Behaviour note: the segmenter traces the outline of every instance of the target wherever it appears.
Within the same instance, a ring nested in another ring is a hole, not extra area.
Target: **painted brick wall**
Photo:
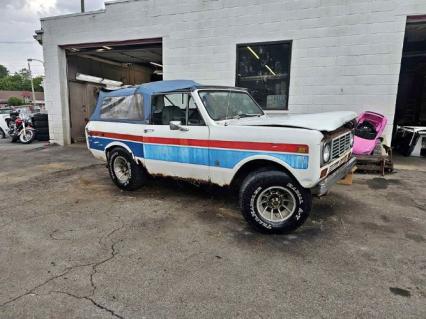
[[[42,19],[44,59],[46,63],[46,102],[50,115],[50,124],[53,141],[63,144],[69,142],[69,123],[65,60],[64,52],[57,45],[65,44],[163,37],[163,51],[164,79],[187,78],[206,84],[235,85],[236,44],[241,43],[284,40],[293,40],[289,98],[289,112],[297,113],[351,110],[359,113],[367,109],[383,113],[389,118],[387,133],[389,139],[393,120],[405,26],[407,15],[426,14],[426,1],[421,0],[191,0],[129,0],[107,4],[105,11]]]

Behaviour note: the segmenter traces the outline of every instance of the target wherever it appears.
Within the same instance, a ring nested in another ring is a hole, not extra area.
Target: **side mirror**
[[[170,130],[177,130],[184,131],[188,131],[188,129],[186,127],[182,126],[182,125],[181,121],[170,121],[169,126],[170,126]]]

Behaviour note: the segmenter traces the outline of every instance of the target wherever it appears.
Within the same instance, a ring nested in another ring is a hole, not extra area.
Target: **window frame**
[[[104,96],[100,102],[99,109],[98,117],[97,121],[111,122],[132,123],[140,123],[145,124],[148,122],[145,118],[145,104],[144,106],[145,100],[144,95],[141,93],[132,93],[134,94],[126,95],[125,95]],[[106,118],[102,118],[102,107],[104,99],[110,97],[128,97],[130,96],[137,101],[137,96],[138,94],[141,98],[141,109],[143,118],[135,120],[136,119],[122,119]]]
[[[189,115],[189,97],[186,104],[185,111],[185,122],[187,123],[182,123],[183,126],[207,126],[206,122],[203,116],[197,103],[192,94],[192,91],[186,90],[176,90],[178,91],[163,92],[159,92],[151,95],[151,101],[149,118],[148,123],[150,125],[155,125],[166,126],[170,125],[170,123],[166,124],[153,124],[152,122],[153,108],[153,102],[155,97],[159,96],[163,96],[177,94],[188,94],[193,100],[197,110],[204,124],[200,125],[188,125]]]
[[[236,44],[235,79],[235,87],[241,87],[241,85],[238,85],[238,81],[239,59],[239,48],[246,46],[264,45],[283,44],[288,44],[289,46],[288,77],[287,92],[287,109],[269,109],[263,108],[260,104],[256,102],[264,112],[289,112],[289,103],[290,89],[291,75],[292,53],[292,48],[293,40],[279,40],[275,41],[256,42],[244,43],[238,43]],[[249,90],[250,89],[246,88],[250,95],[251,95]]]

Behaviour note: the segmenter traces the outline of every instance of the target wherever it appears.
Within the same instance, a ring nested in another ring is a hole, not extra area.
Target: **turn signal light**
[[[308,153],[308,147],[306,146],[297,146],[297,153]]]

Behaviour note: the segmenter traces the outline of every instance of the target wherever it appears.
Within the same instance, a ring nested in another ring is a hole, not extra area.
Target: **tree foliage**
[[[0,90],[24,91],[31,91],[31,78],[28,70],[24,68],[19,71],[9,75],[9,71],[2,65],[0,65]],[[42,92],[43,90],[41,83],[43,79],[41,76],[33,77],[34,90],[38,92]],[[1,76],[2,69],[6,69],[5,76]]]
[[[8,69],[4,66],[0,64],[0,78],[4,78],[4,77],[9,75],[9,73]]]
[[[10,97],[8,100],[7,104],[10,106],[19,106],[24,104],[24,101],[21,99],[17,97]]]

